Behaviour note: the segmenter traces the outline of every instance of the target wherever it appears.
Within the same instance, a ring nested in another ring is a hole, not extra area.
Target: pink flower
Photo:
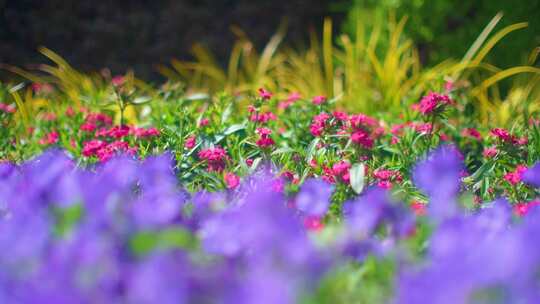
[[[158,136],[160,135],[160,131],[158,129],[151,127],[153,128],[144,129],[146,128],[137,128],[135,127],[131,129],[131,133],[135,136],[139,138],[144,138],[149,137]]]
[[[333,115],[337,120],[342,121],[347,121],[349,118],[348,114],[344,112],[339,111],[335,111],[334,110]]]
[[[454,82],[450,80],[449,80],[445,82],[444,87],[445,91],[448,92],[452,91],[454,87]]]
[[[437,109],[445,105],[453,103],[451,99],[450,99],[448,95],[442,95],[431,91],[428,95],[423,97],[418,104],[413,104],[413,109],[419,112],[424,115],[428,115],[432,113]]]
[[[319,231],[323,229],[324,228],[324,224],[321,218],[317,216],[306,216],[304,219],[304,226],[307,230],[312,231]]]
[[[96,124],[92,122],[85,122],[80,126],[80,130],[84,131],[85,132],[93,132],[96,128]]]
[[[286,100],[282,101],[278,104],[278,109],[283,110],[284,110],[293,104],[302,97],[299,95],[301,94],[294,92],[290,94],[289,95]]]
[[[465,128],[467,129],[463,129],[461,133],[462,136],[474,138],[478,140],[481,140],[482,138],[480,132],[474,128]]]
[[[83,143],[83,147],[82,152],[83,156],[87,157],[94,156],[98,150],[99,150],[107,145],[107,143],[103,141],[99,140],[91,140]]]
[[[233,189],[237,188],[240,182],[240,178],[236,175],[232,173],[226,172],[224,175],[224,180],[226,184],[228,189]]]
[[[207,162],[208,167],[208,171],[213,172],[211,171],[221,172],[225,167],[225,161],[229,158],[226,152],[223,148],[219,147],[205,149],[198,152],[198,157]]]
[[[31,86],[34,93],[37,94],[47,94],[51,93],[54,89],[50,84],[44,83],[33,83]]]
[[[246,159],[245,162],[248,167],[251,167],[253,164],[253,159]]]
[[[518,145],[526,145],[528,143],[528,139],[527,137],[524,137],[516,139],[514,137],[513,142]]]
[[[11,114],[15,112],[16,110],[15,106],[11,105],[3,104],[5,103],[0,103],[0,111],[2,111],[6,113],[10,113]]]
[[[366,115],[364,114],[357,114],[355,115],[351,115],[349,119],[350,123],[353,128],[370,127],[374,127],[380,124],[378,122],[375,118]]]
[[[59,135],[57,131],[51,131],[51,132],[47,134],[42,138],[39,140],[39,144],[44,145],[49,145],[54,144],[58,142]]]
[[[390,181],[386,180],[382,180],[377,183],[377,186],[384,189],[391,189],[392,187],[392,183]]]
[[[496,156],[498,152],[499,151],[495,148],[497,147],[487,147],[489,148],[485,148],[483,152],[483,156],[486,158],[492,158]]]
[[[109,129],[107,132],[106,136],[108,136],[116,139],[128,136],[130,132],[130,127],[128,126],[123,125],[121,126],[115,126]]]
[[[446,134],[442,132],[440,132],[439,135],[441,141],[450,141],[450,137]]]
[[[68,107],[65,112],[65,115],[68,117],[73,117],[75,114],[75,112],[71,106],[68,106]]]
[[[259,147],[264,148],[269,147],[275,144],[275,143],[271,137],[270,139],[270,134],[271,136],[272,132],[270,129],[266,128],[262,127],[264,128],[257,128],[256,132],[260,135],[260,137],[257,141],[256,143]]]
[[[326,102],[327,98],[324,96],[321,95],[313,97],[312,102],[315,105],[319,105],[325,102]]]
[[[367,132],[361,129],[360,129],[351,134],[351,141],[357,144],[362,146],[367,149],[371,149],[373,146],[373,140],[372,140]]]
[[[422,134],[427,134],[431,132],[433,128],[432,124],[430,123],[418,123],[420,124],[415,124],[414,127],[415,131]]]
[[[254,122],[265,123],[266,123],[271,120],[276,120],[277,118],[274,113],[270,112],[267,112],[263,113],[253,113],[250,118],[250,121]]]
[[[199,123],[199,127],[203,127],[208,125],[209,123],[209,119],[207,118],[202,118]]]
[[[513,207],[513,210],[516,215],[520,216],[524,216],[528,213],[531,208],[536,206],[540,205],[540,200],[536,200],[526,203],[524,202],[515,204]]]
[[[414,213],[418,216],[422,216],[426,214],[426,204],[417,201],[413,201],[410,206]]]
[[[99,113],[91,113],[87,115],[85,119],[85,122],[95,124],[99,122],[105,125],[109,125],[112,124],[112,118],[109,116],[105,114]]]
[[[336,176],[341,176],[349,172],[350,167],[351,169],[351,165],[349,162],[342,160],[332,166],[332,174]]]
[[[268,91],[263,88],[259,88],[258,91],[259,95],[263,100],[267,100],[271,99],[273,95],[272,93]]]
[[[504,175],[504,179],[508,181],[511,185],[515,185],[520,182],[523,174],[527,169],[527,167],[523,165],[518,165],[515,170]]]
[[[373,172],[373,176],[377,179],[384,180],[388,180],[392,178],[396,173],[395,171],[382,169],[378,169]]]
[[[495,128],[490,131],[490,134],[502,140],[507,142],[512,141],[512,137],[507,130],[500,128]]]
[[[116,75],[118,76],[113,77],[111,81],[112,85],[117,87],[123,85],[125,82],[125,77],[121,75]]]
[[[326,126],[326,122],[330,117],[330,115],[324,112],[321,113],[313,117],[312,123],[310,126],[310,131],[313,136],[317,137],[321,136]]]
[[[194,135],[190,135],[186,140],[184,145],[186,149],[193,149],[195,147],[196,143],[196,136]]]
[[[57,115],[54,113],[48,112],[50,113],[46,113],[43,115],[43,119],[46,121],[55,121],[57,119]]]

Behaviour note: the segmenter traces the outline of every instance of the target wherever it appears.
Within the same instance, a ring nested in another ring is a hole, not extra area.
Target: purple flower
[[[327,211],[331,200],[331,196],[334,189],[331,185],[319,179],[312,179],[307,180],[302,186],[296,198],[296,205],[298,209],[309,215],[316,216],[323,216]]]
[[[535,187],[540,188],[540,161],[523,173],[522,178],[523,181],[534,186]]]
[[[430,197],[429,212],[436,220],[456,214],[457,210],[457,205],[454,200],[458,193],[460,188],[460,175],[463,166],[459,151],[453,146],[442,146],[433,152],[424,160],[417,164],[412,175],[415,185]]]

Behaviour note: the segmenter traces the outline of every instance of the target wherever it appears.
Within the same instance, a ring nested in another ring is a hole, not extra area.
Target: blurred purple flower
[[[523,173],[522,180],[527,183],[532,185],[535,187],[540,188],[540,161],[533,166],[528,169]]]
[[[327,211],[331,200],[331,196],[334,189],[334,187],[320,179],[316,179],[312,178],[305,181],[300,190],[296,198],[296,205],[299,210],[309,215],[316,216],[323,216]]]
[[[459,151],[453,146],[441,146],[429,155],[426,160],[419,162],[414,169],[412,175],[415,185],[430,197],[429,209],[428,213],[436,219],[440,219],[455,215],[457,211],[457,205],[454,201],[459,192],[460,186],[460,176],[463,166]]]

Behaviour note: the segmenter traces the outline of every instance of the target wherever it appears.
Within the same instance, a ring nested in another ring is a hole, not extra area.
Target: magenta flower
[[[224,180],[226,184],[228,189],[233,189],[237,188],[240,183],[240,178],[236,175],[234,173],[226,172],[224,175]]]
[[[448,95],[444,95],[432,92],[431,91],[428,95],[423,97],[418,104],[413,104],[413,109],[419,112],[424,115],[428,115],[432,113],[437,109],[440,109],[446,105],[452,104],[453,102]]]
[[[515,170],[504,175],[504,179],[510,183],[511,185],[515,185],[521,181],[522,176],[525,171],[527,171],[527,167],[523,165],[518,165]]]
[[[59,135],[57,131],[51,131],[51,132],[45,135],[44,137],[39,140],[39,144],[44,145],[49,145],[57,143],[59,138]]]
[[[210,148],[199,151],[198,156],[203,160],[207,162],[209,172],[215,171],[220,173],[225,167],[225,162],[228,158],[227,152],[222,148],[218,146],[214,148]]]
[[[369,133],[361,129],[359,129],[351,134],[351,140],[352,142],[361,146],[367,149],[371,149],[373,146],[373,139],[371,139]]]
[[[185,148],[190,149],[194,148],[196,144],[196,137],[195,135],[191,135],[186,139],[185,144],[184,143]]]
[[[319,105],[326,102],[327,98],[324,96],[321,95],[313,97],[312,102],[315,105]]]
[[[273,94],[272,93],[268,91],[263,88],[259,88],[258,91],[259,96],[264,100],[268,100],[272,98]]]
[[[257,141],[256,143],[259,147],[264,148],[269,147],[275,144],[274,140],[269,136],[273,133],[270,129],[264,127],[262,128],[257,128],[256,132],[260,135],[260,137]]]

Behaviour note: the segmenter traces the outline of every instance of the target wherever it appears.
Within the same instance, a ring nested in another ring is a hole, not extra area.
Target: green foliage
[[[504,45],[512,45],[512,49],[502,47],[495,49],[489,56],[489,61],[496,66],[505,67],[510,67],[526,62],[530,50],[540,45],[540,3],[536,2],[519,1],[515,2],[502,0],[493,1],[487,0],[456,2],[445,0],[433,0],[429,1],[419,0],[410,1],[402,0],[386,0],[382,1],[370,0],[353,0],[345,2],[341,9],[349,11],[347,20],[344,24],[344,32],[353,33],[356,18],[381,19],[383,15],[390,11],[395,11],[398,17],[408,16],[409,20],[405,32],[421,48],[421,53],[430,64],[435,64],[458,54],[463,54],[478,35],[482,26],[488,23],[491,18],[499,12],[503,12],[504,18],[498,26],[502,27],[525,21],[529,23],[529,27],[519,33],[505,38]]]

